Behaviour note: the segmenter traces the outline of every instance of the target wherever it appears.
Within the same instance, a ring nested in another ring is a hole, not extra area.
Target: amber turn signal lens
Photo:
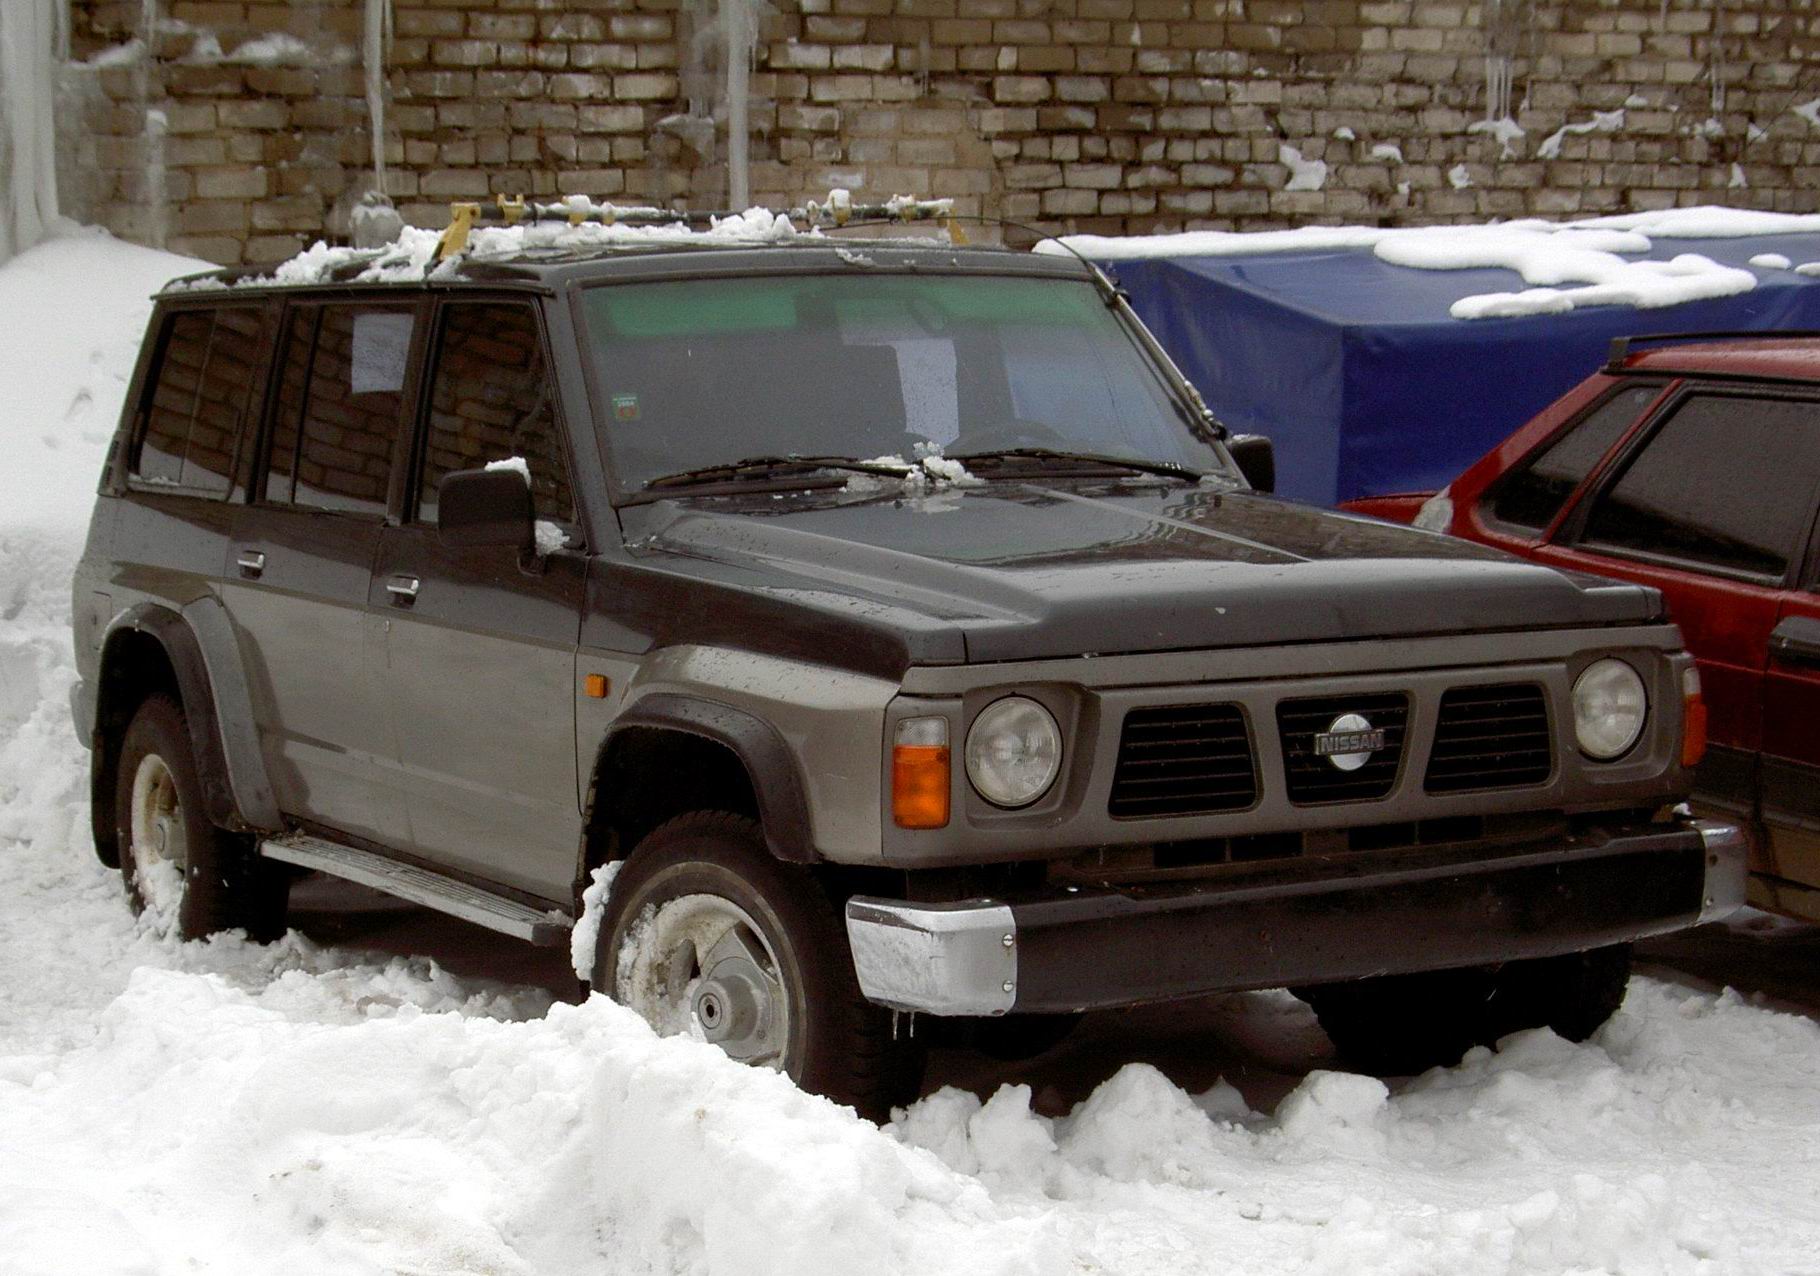
[[[1684,700],[1684,717],[1681,762],[1684,767],[1693,767],[1698,765],[1704,757],[1707,747],[1707,707],[1701,697],[1697,694]]]
[[[584,678],[584,692],[587,697],[601,699],[606,697],[610,689],[610,683],[606,675],[596,674],[587,674]]]
[[[1706,753],[1708,736],[1708,711],[1703,699],[1701,683],[1697,669],[1689,667],[1683,674],[1684,709],[1681,765],[1691,768],[1698,765]]]
[[[950,750],[947,746],[899,745],[893,749],[892,781],[894,821],[900,827],[914,829],[931,829],[944,827],[950,819]]]

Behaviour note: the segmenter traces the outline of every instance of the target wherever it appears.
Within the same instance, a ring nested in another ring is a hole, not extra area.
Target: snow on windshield
[[[1820,1026],[1736,996],[1639,976],[1615,1020],[1584,1046],[1533,1031],[1410,1082],[1385,1083],[1329,1069],[1306,1011],[1282,992],[1217,999],[1199,1012],[1214,1034],[1191,1049],[1201,1061],[1233,1060],[1225,1079],[1184,1086],[1132,1057],[1131,1017],[1112,1017],[1086,1054],[1109,1078],[1071,1103],[1003,1068],[1003,1084],[933,1092],[882,1129],[691,1040],[661,1040],[610,1001],[557,1005],[542,987],[453,975],[430,960],[325,946],[296,934],[265,948],[230,937],[184,946],[129,917],[117,875],[95,862],[88,832],[86,755],[70,731],[70,573],[153,287],[193,263],[97,237],[54,239],[0,269],[0,434],[10,458],[0,477],[0,1155],[0,1267],[10,1276],[233,1276],[488,1272],[519,1276],[647,1272],[795,1276],[1351,1274],[1738,1276],[1810,1270],[1820,1247]]]
[[[1059,254],[1072,250],[1099,262],[1190,256],[1235,256],[1294,251],[1370,250],[1387,262],[1418,269],[1453,270],[1495,267],[1511,270],[1532,286],[1519,291],[1470,295],[1452,303],[1454,318],[1474,319],[1562,312],[1585,306],[1615,305],[1654,308],[1751,291],[1758,278],[1751,270],[1724,265],[1698,253],[1681,253],[1667,261],[1641,259],[1657,239],[1730,238],[1820,230],[1820,215],[1775,213],[1717,207],[1699,207],[1559,222],[1531,219],[1492,224],[1403,228],[1315,227],[1259,232],[1206,231],[1154,236],[1109,237],[1078,235],[1038,244],[1035,251]]]

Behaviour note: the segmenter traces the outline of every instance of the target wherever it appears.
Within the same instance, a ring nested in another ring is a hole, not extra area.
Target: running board
[[[484,890],[378,854],[301,833],[264,841],[260,848],[262,856],[341,877],[543,947],[568,944],[574,920],[558,910],[540,911]]]

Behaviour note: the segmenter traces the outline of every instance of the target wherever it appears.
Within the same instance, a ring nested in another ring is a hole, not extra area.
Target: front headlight
[[[1613,760],[1627,752],[1636,742],[1642,731],[1647,713],[1647,693],[1642,679],[1629,664],[1614,658],[1603,658],[1588,666],[1575,681],[1572,694],[1576,735],[1580,749],[1589,757],[1602,761]]]
[[[1059,728],[1050,712],[1034,700],[1012,695],[990,705],[977,716],[968,734],[965,753],[966,770],[973,787],[988,801],[1005,808],[1025,807],[1046,793],[1059,771],[1062,745]]]

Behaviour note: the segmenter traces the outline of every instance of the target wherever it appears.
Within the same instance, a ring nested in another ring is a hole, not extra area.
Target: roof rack
[[[738,210],[679,210],[650,206],[621,206],[576,195],[555,203],[534,203],[520,197],[499,196],[489,201],[450,203],[450,223],[443,233],[437,255],[444,261],[466,250],[472,229],[480,225],[506,226],[558,222],[573,226],[586,224],[642,226],[704,225],[741,215]],[[846,190],[832,190],[826,203],[811,201],[778,215],[806,228],[841,227],[855,223],[934,221],[940,223],[952,242],[965,245],[967,239],[956,224],[952,199],[924,200],[902,195],[878,204],[854,204]]]
[[[1623,370],[1625,362],[1636,346],[1642,344],[1660,344],[1711,341],[1777,338],[1820,338],[1820,331],[1808,330],[1763,329],[1759,330],[1732,330],[1701,332],[1642,334],[1612,338],[1604,371],[1618,372]]]

